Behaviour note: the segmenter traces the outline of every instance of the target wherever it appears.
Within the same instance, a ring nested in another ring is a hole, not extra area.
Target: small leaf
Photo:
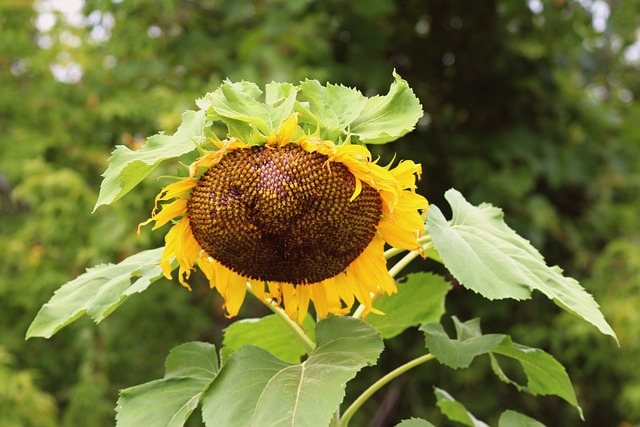
[[[500,415],[498,427],[545,427],[545,425],[534,419],[512,410],[507,410]]]
[[[139,183],[162,161],[180,156],[196,149],[197,144],[204,142],[205,112],[201,110],[196,112],[187,110],[182,116],[182,123],[177,130],[174,135],[166,135],[162,133],[150,137],[147,142],[141,149],[134,151],[123,145],[117,146],[109,160],[109,165],[103,176],[104,177],[94,211],[101,205],[107,205],[121,198]]]
[[[457,190],[449,190],[445,195],[453,210],[453,219],[448,223],[437,206],[431,205],[427,213],[427,226],[436,248],[446,266],[457,280],[464,286],[490,299],[512,298],[517,299],[529,299],[533,290],[538,290],[551,299],[563,309],[580,317],[597,327],[602,332],[618,340],[614,332],[606,321],[593,297],[582,288],[573,278],[563,277],[561,268],[547,266],[542,256],[533,246],[504,223],[502,211],[488,204],[474,206],[468,203]]]
[[[163,379],[153,381],[137,386],[121,390],[116,409],[117,414],[116,418],[118,427],[158,426],[175,427],[183,426],[188,418],[198,405],[203,393],[216,376],[219,370],[219,366],[215,346],[201,342],[191,342],[173,348],[165,362],[166,373]]]
[[[87,313],[97,324],[111,313],[132,294],[143,292],[150,284],[164,276],[159,264],[163,248],[158,248],[141,252],[127,258],[118,264],[106,264],[87,269],[86,273],[67,283],[57,290],[48,303],[44,304],[27,331],[26,338],[39,337],[49,338],[62,328]]]
[[[367,322],[380,331],[384,339],[391,338],[401,333],[408,328],[427,322],[438,322],[445,311],[444,302],[447,294],[451,287],[441,276],[422,272],[410,274],[406,277],[406,281],[398,283],[398,293],[390,296],[379,297],[374,303],[374,308],[381,310],[386,315],[379,315],[372,313],[366,318]]]
[[[360,369],[375,362],[382,350],[383,344],[378,332],[360,320],[348,317],[331,317],[318,323],[316,330],[317,347],[302,364],[290,364],[275,357],[266,351],[255,346],[242,346],[230,357],[217,378],[205,394],[203,401],[203,418],[207,426],[226,427],[290,425],[311,426],[328,425],[336,409],[343,399],[346,384]]]
[[[475,418],[461,403],[457,401],[446,391],[436,387],[434,387],[434,392],[437,400],[436,404],[441,410],[444,415],[451,420],[459,422],[470,427],[489,427],[487,424]]]
[[[469,366],[475,357],[487,353],[498,345],[504,339],[504,335],[499,335],[493,334],[459,340],[453,340],[449,338],[444,329],[440,323],[430,322],[421,326],[420,330],[424,332],[426,345],[429,351],[442,363],[454,369],[465,368]]]
[[[409,418],[411,419],[404,420],[395,426],[397,427],[435,427],[431,423],[426,420],[417,418]]]
[[[221,360],[226,361],[230,355],[243,345],[253,345],[266,350],[280,359],[292,363],[299,363],[305,351],[286,324],[277,315],[271,315],[256,319],[247,319],[236,321],[224,330],[223,347],[221,351]],[[313,340],[315,321],[308,315],[303,324],[303,328]]]
[[[422,107],[419,101],[406,81],[404,80],[394,71],[393,75],[395,79],[391,86],[388,94],[384,96],[375,96],[367,100],[359,116],[351,123],[350,130],[353,135],[359,138],[361,142],[368,144],[384,144],[397,139],[412,130],[417,122],[423,115]]]
[[[576,408],[582,418],[582,410],[578,404],[569,376],[563,366],[552,356],[542,350],[513,343],[512,339],[507,335],[494,334],[482,335],[478,318],[463,323],[454,318],[458,339],[450,339],[440,323],[427,323],[421,326],[420,330],[424,332],[426,345],[430,352],[442,363],[455,369],[468,366],[475,357],[484,354],[490,354],[493,370],[501,380],[516,386],[519,390],[528,392],[533,395],[555,395],[560,397]],[[527,378],[527,385],[523,386],[509,379],[501,369],[495,356],[497,354],[508,357],[520,363]]]

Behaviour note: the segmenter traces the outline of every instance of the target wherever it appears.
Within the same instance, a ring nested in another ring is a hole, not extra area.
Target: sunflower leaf
[[[198,405],[203,393],[214,379],[220,369],[215,348],[212,344],[200,342],[190,342],[178,346],[172,349],[167,358],[165,364],[166,372],[164,378],[129,388],[121,390],[116,409],[117,414],[116,418],[118,427],[135,427],[143,425],[174,427],[182,427],[188,418]]]
[[[442,277],[431,273],[422,272],[410,274],[406,277],[406,281],[398,283],[398,294],[380,297],[373,304],[374,308],[382,311],[385,315],[379,315],[372,313],[367,316],[366,321],[381,332],[382,337],[386,339],[394,337],[409,328],[427,322],[438,322],[445,311],[444,302],[447,294],[451,287]]]
[[[362,368],[375,363],[384,346],[378,332],[360,320],[348,317],[331,317],[318,323],[316,329],[317,347],[302,364],[288,363],[275,357],[265,350],[252,346],[243,346],[233,353],[203,397],[203,418],[207,426],[225,427],[229,426],[238,427],[256,425],[328,425],[336,409],[344,397],[346,383]]]
[[[49,338],[59,330],[87,313],[97,324],[120,306],[131,294],[143,292],[153,282],[161,278],[163,274],[159,264],[163,248],[158,248],[141,252],[131,256],[117,264],[106,264],[87,269],[85,273],[65,284],[56,291],[53,296],[40,310],[27,331],[26,338],[37,337]]]
[[[369,144],[384,144],[395,140],[414,129],[416,123],[423,115],[422,107],[419,101],[406,81],[393,71],[394,80],[387,95],[368,98],[359,116],[350,123],[350,132],[362,142]]]
[[[117,146],[109,160],[109,165],[103,176],[99,196],[93,211],[102,205],[108,205],[121,198],[138,184],[162,161],[180,156],[196,149],[197,145],[205,141],[204,129],[205,125],[205,111],[186,111],[182,116],[182,123],[173,135],[157,134],[149,138],[144,146],[135,152],[124,145]]]
[[[271,83],[266,86],[265,103],[258,99],[264,94],[254,83],[246,82],[233,83],[227,80],[215,91],[207,94],[197,102],[198,106],[207,111],[207,119],[221,121],[227,125],[228,131],[227,137],[234,137],[248,144],[253,145],[264,142],[271,132],[277,131],[280,123],[292,113],[298,90],[294,85],[287,83]]]
[[[512,410],[507,410],[500,415],[498,427],[545,427],[545,425],[534,419]]]
[[[426,420],[417,418],[411,418],[402,421],[394,427],[435,427],[431,423]]]
[[[223,347],[221,351],[221,359],[225,362],[231,354],[244,345],[253,345],[269,351],[273,355],[287,362],[296,363],[300,362],[300,358],[305,354],[305,350],[297,340],[287,325],[277,315],[270,315],[257,319],[245,319],[234,322],[224,330]],[[315,321],[308,315],[303,323],[303,328],[313,340]]]
[[[296,111],[301,112],[300,123],[308,124],[313,130],[318,132],[320,138],[332,140],[338,142],[343,137],[349,126],[361,113],[368,99],[359,91],[342,85],[327,84],[325,87],[316,80],[306,80],[300,84],[300,93],[301,97],[296,104]]]
[[[490,356],[494,372],[502,381],[512,384],[521,391],[534,395],[555,395],[560,397],[576,408],[582,418],[582,410],[578,404],[570,379],[564,367],[551,355],[539,349],[524,346],[513,342],[509,335],[491,334],[483,335],[480,329],[479,319],[475,319],[462,323],[454,315],[453,319],[457,333],[457,339],[450,339],[440,323],[433,322],[424,324],[419,329],[424,332],[426,348],[443,364],[455,369],[468,367],[475,357],[485,354]],[[518,362],[522,367],[527,379],[527,385],[521,385],[509,379],[500,367],[495,355],[505,356]]]
[[[563,276],[561,268],[547,266],[542,256],[529,242],[507,226],[503,219],[503,214],[501,210],[485,203],[475,207],[468,203],[460,193],[453,189],[445,192],[445,197],[453,209],[453,218],[448,222],[438,207],[431,205],[427,215],[427,226],[435,247],[449,270],[462,285],[490,299],[512,298],[517,299],[529,299],[533,290],[540,291],[565,310],[582,318],[595,326],[604,334],[612,336],[617,341],[617,336],[605,319],[593,297],[581,287],[576,280]]]
[[[468,411],[464,405],[454,399],[449,393],[442,389],[434,387],[434,393],[437,399],[436,403],[444,415],[452,421],[456,421],[470,427],[488,427],[487,424],[477,419]]]

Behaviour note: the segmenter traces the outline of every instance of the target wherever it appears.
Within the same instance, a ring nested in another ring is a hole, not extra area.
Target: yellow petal
[[[199,257],[197,262],[200,269],[206,276],[212,289],[215,288],[215,264],[203,250]]]
[[[292,141],[293,136],[297,128],[298,120],[300,113],[293,113],[281,123],[277,132],[274,136],[267,138],[267,145],[275,145],[280,146],[285,145]]]
[[[311,289],[310,288],[311,299],[313,302],[318,316],[322,319],[327,317],[329,313],[329,305],[326,296],[324,287],[321,282],[308,285]]]
[[[187,205],[187,199],[183,198],[182,199],[178,199],[168,204],[163,205],[162,209],[159,213],[152,217],[156,222],[152,230],[156,230],[157,229],[176,217],[182,215],[186,213]]]
[[[298,295],[298,317],[297,321],[301,326],[307,316],[310,299],[311,294],[311,290],[309,285],[297,285]]]
[[[228,277],[229,279],[225,300],[226,300],[225,306],[227,313],[227,317],[233,317],[237,315],[246,295],[247,287],[247,283],[246,278],[236,273],[231,271]]]
[[[288,317],[292,319],[296,319],[298,315],[298,296],[296,288],[293,284],[287,283],[283,283],[280,287],[282,291],[283,299],[283,308]]]

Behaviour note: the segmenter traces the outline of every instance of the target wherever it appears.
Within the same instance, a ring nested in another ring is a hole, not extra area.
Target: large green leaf
[[[500,415],[498,427],[545,427],[545,425],[534,419],[512,410],[507,410]]]
[[[228,426],[237,427],[250,426],[259,427],[287,425],[292,426],[327,426],[342,400],[346,384],[361,368],[375,363],[384,346],[378,332],[362,321],[348,317],[331,317],[318,323],[316,330],[317,346],[305,362],[298,364],[291,364],[277,358],[261,348],[244,345],[231,356],[212,385],[205,394],[203,401],[203,417],[207,426],[224,427]]]
[[[366,321],[381,332],[382,337],[386,339],[394,337],[410,327],[419,325],[426,322],[438,322],[445,311],[444,304],[445,298],[451,287],[442,277],[431,273],[420,272],[407,275],[406,281],[399,281],[397,294],[389,296],[379,297],[374,303],[374,307],[382,311],[385,315],[379,315],[372,313],[367,317]]]
[[[229,355],[244,345],[253,345],[266,350],[275,356],[285,361],[293,363],[299,363],[301,358],[306,352],[287,325],[277,315],[270,315],[257,319],[245,319],[234,322],[224,330],[223,347],[221,351],[221,356],[223,363],[227,360]],[[312,340],[313,338],[315,323],[311,317],[307,315],[302,326]]]
[[[430,352],[442,363],[455,369],[468,366],[475,357],[484,354],[490,354],[493,369],[500,379],[516,386],[519,390],[528,392],[533,395],[557,395],[575,407],[582,417],[582,411],[578,403],[569,377],[563,366],[552,356],[542,350],[513,343],[510,336],[498,334],[491,334],[483,335],[480,328],[479,318],[462,323],[454,315],[453,319],[457,333],[457,339],[450,339],[440,323],[426,323],[419,328],[425,333],[425,343]],[[519,362],[523,369],[527,379],[527,385],[521,385],[509,379],[502,370],[495,355],[505,356]]]
[[[397,139],[412,130],[423,114],[422,106],[406,81],[393,71],[394,80],[387,95],[383,96],[375,96],[367,100],[360,114],[350,125],[350,130],[361,142],[369,144],[383,144]]]
[[[150,284],[163,276],[162,271],[159,264],[163,248],[159,248],[141,252],[131,256],[117,264],[106,264],[87,269],[85,273],[65,284],[55,292],[52,298],[39,311],[27,332],[26,337],[50,337],[62,328],[87,313],[97,324],[112,312],[132,294],[143,292]]]
[[[117,146],[109,160],[109,165],[103,176],[104,177],[94,211],[100,206],[109,204],[121,198],[139,183],[162,161],[180,156],[196,149],[197,145],[204,142],[205,112],[201,111],[186,111],[182,116],[182,123],[173,135],[158,134],[149,138],[147,142],[141,149],[134,151],[125,146]]]
[[[121,390],[116,409],[117,427],[161,426],[166,427],[182,427],[190,415],[198,405],[203,393],[216,376],[219,370],[219,365],[215,347],[211,344],[200,342],[190,342],[178,346],[172,349],[165,362],[165,375],[163,379],[153,381],[137,386]]]
[[[446,391],[436,387],[434,387],[434,392],[437,400],[436,403],[444,415],[451,420],[459,422],[470,427],[489,427],[487,424],[475,418],[461,403],[457,401]]]
[[[582,288],[576,280],[563,276],[561,268],[547,266],[542,256],[533,246],[504,223],[502,211],[488,204],[474,206],[468,203],[457,190],[448,190],[445,195],[452,208],[453,216],[451,221],[447,221],[438,207],[431,205],[427,215],[427,225],[435,246],[446,266],[457,280],[464,286],[490,299],[512,298],[517,299],[528,299],[534,289],[540,291],[565,310],[578,316],[597,327],[601,332],[617,339],[616,335],[605,319],[593,297]]]

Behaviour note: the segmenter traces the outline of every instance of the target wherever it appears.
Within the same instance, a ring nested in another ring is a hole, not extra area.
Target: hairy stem
[[[410,361],[393,370],[378,380],[360,395],[347,409],[344,413],[340,421],[339,427],[347,427],[351,418],[360,407],[378,390],[397,377],[413,368],[434,358],[433,354],[427,354]]]
[[[274,301],[268,298],[266,301],[261,301],[264,303],[287,325],[303,348],[308,355],[315,350],[315,344],[309,337],[301,326],[296,322],[289,318],[283,309],[276,305]],[[248,292],[255,296],[249,284],[247,284],[247,288]]]

